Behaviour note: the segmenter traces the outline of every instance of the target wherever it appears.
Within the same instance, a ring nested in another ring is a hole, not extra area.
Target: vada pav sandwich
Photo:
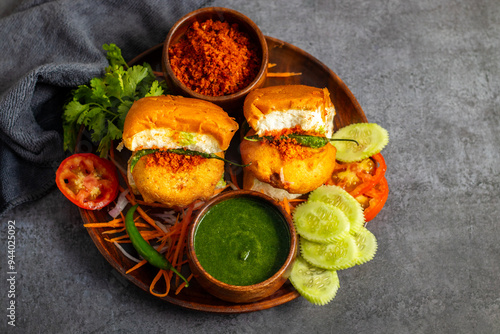
[[[198,200],[206,200],[212,196],[217,185],[223,179],[224,169],[224,155],[234,134],[238,128],[238,124],[221,108],[214,104],[202,100],[177,96],[146,97],[134,102],[125,119],[123,135],[123,144],[133,153],[128,164],[128,175],[129,183],[134,191],[141,194],[145,202],[158,202],[170,207],[184,207]]]
[[[244,104],[244,115],[251,129],[240,144],[240,148],[243,164],[251,164],[244,169],[244,188],[264,192],[276,199],[281,200],[285,197],[291,199],[314,190],[326,182],[331,176],[335,166],[336,148],[327,140],[333,135],[335,110],[330,98],[329,92],[326,88],[322,89],[303,85],[285,85],[268,87],[252,91],[246,98]]]

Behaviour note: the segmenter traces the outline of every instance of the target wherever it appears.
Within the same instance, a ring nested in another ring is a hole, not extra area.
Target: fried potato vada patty
[[[274,187],[283,189],[293,194],[303,194],[311,191],[317,188],[326,182],[333,172],[335,165],[336,150],[334,146],[329,143],[321,148],[314,149],[309,147],[305,147],[294,143],[281,143],[290,147],[284,147],[280,148],[272,143],[243,140],[240,145],[240,149],[243,163],[245,164],[252,163],[247,168],[259,181],[268,183]]]
[[[142,195],[145,202],[157,202],[162,203],[170,207],[184,207],[190,204],[196,200],[206,200],[212,196],[216,185],[221,179],[224,172],[224,162],[220,160],[203,158],[198,156],[192,156],[180,155],[172,153],[161,152],[160,163],[157,156],[147,155],[141,158],[136,164],[132,172],[136,187]],[[217,156],[224,157],[224,152],[219,152]]]

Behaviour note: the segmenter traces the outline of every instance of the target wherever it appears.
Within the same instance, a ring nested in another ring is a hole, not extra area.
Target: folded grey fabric
[[[0,216],[16,205],[39,198],[48,192],[55,184],[55,171],[65,155],[62,144],[62,108],[72,88],[82,84],[87,84],[91,78],[102,75],[108,63],[101,45],[113,43],[121,48],[124,59],[129,60],[164,40],[171,26],[182,16],[192,10],[208,5],[210,1],[194,0],[63,0],[55,1],[29,0],[21,3],[11,15],[0,19],[1,39],[0,80]]]

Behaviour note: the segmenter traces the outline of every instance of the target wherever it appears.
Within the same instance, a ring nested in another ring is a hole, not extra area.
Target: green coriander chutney
[[[258,198],[250,197],[235,197],[215,204],[202,218],[195,232],[194,239],[194,250],[201,265],[213,278],[228,284],[242,286],[251,285],[262,282],[274,275],[283,265],[288,257],[291,240],[287,222],[277,209],[268,203]]]

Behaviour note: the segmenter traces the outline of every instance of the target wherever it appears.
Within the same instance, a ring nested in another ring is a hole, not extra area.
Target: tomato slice
[[[385,174],[387,167],[384,159],[382,155],[378,153],[369,158],[363,160],[359,162],[349,163],[343,163],[337,162],[336,166],[331,178],[327,183],[339,186],[348,192],[354,197],[356,197],[364,193],[378,184]]]
[[[118,193],[118,178],[115,166],[109,161],[90,153],[73,154],[61,162],[56,174],[56,183],[61,192],[71,201],[78,206],[85,209],[96,210],[103,208],[115,199]]]
[[[363,206],[367,206],[364,209],[365,221],[367,222],[373,219],[381,210],[384,206],[388,197],[389,189],[387,181],[384,176],[376,185],[366,192],[355,198],[361,203],[367,203]]]

